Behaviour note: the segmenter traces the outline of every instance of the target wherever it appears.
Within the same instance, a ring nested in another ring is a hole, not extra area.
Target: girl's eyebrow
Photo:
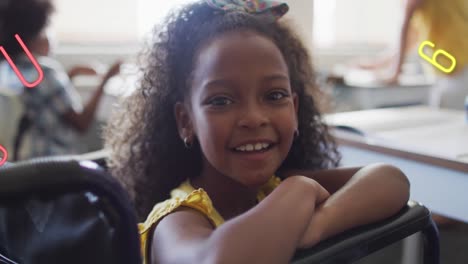
[[[207,88],[212,87],[218,87],[220,86],[227,87],[231,86],[233,82],[229,80],[225,79],[213,79],[215,80],[210,80],[206,82],[205,82],[203,86]]]
[[[235,83],[235,81],[227,79],[213,79],[215,80],[210,80],[206,82],[203,86],[207,87],[218,86],[222,86],[227,87],[231,86],[234,81]],[[276,73],[278,74],[274,74],[268,75],[262,78],[262,80],[263,82],[279,80],[288,81],[289,83],[289,78],[287,75]]]
[[[290,82],[289,81],[289,77],[287,75],[281,74],[271,74],[273,75],[269,75],[263,78],[263,81],[267,81],[282,80]]]

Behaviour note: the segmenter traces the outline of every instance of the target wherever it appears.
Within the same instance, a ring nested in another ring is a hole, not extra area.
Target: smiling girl
[[[360,168],[338,168],[339,155],[318,110],[318,94],[308,53],[297,36],[280,19],[288,10],[287,4],[267,1],[228,1],[206,0],[189,4],[169,17],[163,27],[158,28],[148,59],[140,89],[129,98],[107,129],[106,145],[113,150],[110,165],[111,171],[127,186],[133,196],[140,217],[146,220],[139,225],[145,263],[288,263],[297,248],[313,246],[320,241],[350,228],[384,219],[396,213],[406,204],[409,194],[409,185],[404,173],[391,165],[375,164]]]

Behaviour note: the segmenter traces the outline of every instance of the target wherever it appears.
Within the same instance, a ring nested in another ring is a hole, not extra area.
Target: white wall
[[[382,51],[396,45],[399,33],[402,15],[401,5],[403,1],[377,0],[292,0],[288,1],[291,6],[293,16],[301,28],[305,30],[306,37],[309,39],[308,44],[312,54],[314,64],[320,68],[328,70],[334,65],[338,63],[348,62],[355,57],[368,56],[373,56]],[[299,9],[298,13],[294,13],[295,9]]]
[[[363,42],[371,41],[375,44],[382,44],[393,43],[398,34],[402,15],[400,4],[401,1],[389,0],[331,0],[336,2],[336,41],[339,43],[350,43],[348,44],[359,43],[364,44]],[[318,1],[331,1],[329,0],[315,0]]]
[[[106,63],[110,63],[116,56],[123,56],[130,59],[138,50],[138,46],[127,44],[135,41],[138,36],[138,24],[150,20],[136,17],[141,8],[135,1],[129,0],[55,0],[56,7],[57,11],[52,23],[53,28],[57,35],[64,39],[57,50],[58,59],[63,62],[66,67],[78,63],[85,63],[91,61],[100,61]],[[313,18],[312,14],[313,0],[286,0],[291,9],[285,17],[294,24],[305,42],[307,47],[312,48],[312,32]],[[94,44],[96,38],[102,38],[103,35],[110,43],[117,42],[110,47],[104,47]],[[110,18],[100,23],[95,23],[96,17],[100,12],[103,17]],[[90,35],[87,39],[83,40],[82,32]],[[117,43],[125,43],[126,41],[127,45],[123,46]],[[150,15],[150,12],[146,12],[145,15]],[[156,2],[162,0],[151,0]],[[186,0],[176,0],[182,2]],[[80,20],[80,24],[75,22]],[[80,42],[85,45],[79,45]],[[127,33],[122,35],[122,32]]]
[[[135,1],[127,0],[54,0],[56,11],[52,21],[52,26],[57,35],[63,38],[68,42],[83,42],[92,43],[99,39],[104,39],[110,43],[114,42],[119,43],[134,42],[138,35],[137,26],[138,22],[137,15],[137,6]],[[87,33],[87,39],[83,40],[83,32]]]
[[[330,68],[334,63],[346,61],[355,56],[372,55],[395,42],[398,36],[401,14],[400,9],[401,1],[379,0],[285,0],[291,8],[285,18],[293,23],[314,58],[314,63],[324,68]],[[59,57],[67,66],[81,61],[87,62],[91,58],[98,59],[107,63],[117,56],[122,55],[128,58],[132,57],[138,50],[137,46],[121,45],[121,43],[134,43],[139,34],[140,24],[150,18],[137,17],[142,6],[136,3],[148,2],[157,5],[159,0],[55,0],[57,7],[57,17],[53,20],[61,22],[54,25],[59,35],[66,36],[67,42],[85,42],[84,45],[61,45],[59,51]],[[97,47],[92,44],[95,36],[103,38],[109,43],[118,42],[112,47]],[[318,7],[324,4],[332,6],[332,13],[322,12]],[[329,37],[332,42],[329,46],[320,46],[316,44],[324,39]],[[101,23],[96,23],[96,13],[106,17]],[[83,36],[72,32],[82,32],[89,33],[88,37],[83,41]],[[314,25],[314,5],[317,20]],[[144,17],[149,16],[153,12],[145,12]],[[187,0],[176,0],[180,2]]]
[[[286,0],[290,8],[289,11],[284,18],[290,20],[293,24],[293,25],[297,26],[297,30],[302,36],[302,38],[305,43],[307,47],[312,48],[313,44],[312,45],[313,37],[313,0]]]

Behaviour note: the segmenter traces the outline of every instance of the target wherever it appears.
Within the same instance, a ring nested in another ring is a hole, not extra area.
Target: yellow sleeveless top
[[[195,209],[205,215],[215,228],[224,223],[224,219],[222,217],[213,206],[211,200],[206,192],[202,188],[196,189],[193,188],[188,179],[177,188],[171,191],[171,198],[159,203],[155,205],[144,223],[139,223],[138,226],[140,237],[141,247],[144,263],[148,263],[148,259],[147,259],[149,247],[148,239],[151,239],[153,229],[161,219],[171,213],[179,207],[183,206]],[[257,200],[261,201],[279,185],[282,181],[274,175],[266,184],[261,187],[257,195]]]
[[[435,44],[434,50],[441,49],[451,54],[456,60],[456,66],[451,74],[455,73],[467,66],[468,66],[468,0],[424,0],[423,4],[416,10],[411,22],[417,29],[422,34],[420,43],[426,40],[430,41]]]

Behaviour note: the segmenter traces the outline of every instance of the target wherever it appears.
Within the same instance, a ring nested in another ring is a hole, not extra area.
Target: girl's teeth
[[[263,145],[263,143],[257,143],[255,146],[255,150],[260,150],[264,148]]]
[[[236,149],[236,150],[241,151],[254,151],[252,150],[258,151],[266,148],[270,145],[266,143],[256,143],[255,145],[253,144],[249,144],[241,146],[237,148]]]

